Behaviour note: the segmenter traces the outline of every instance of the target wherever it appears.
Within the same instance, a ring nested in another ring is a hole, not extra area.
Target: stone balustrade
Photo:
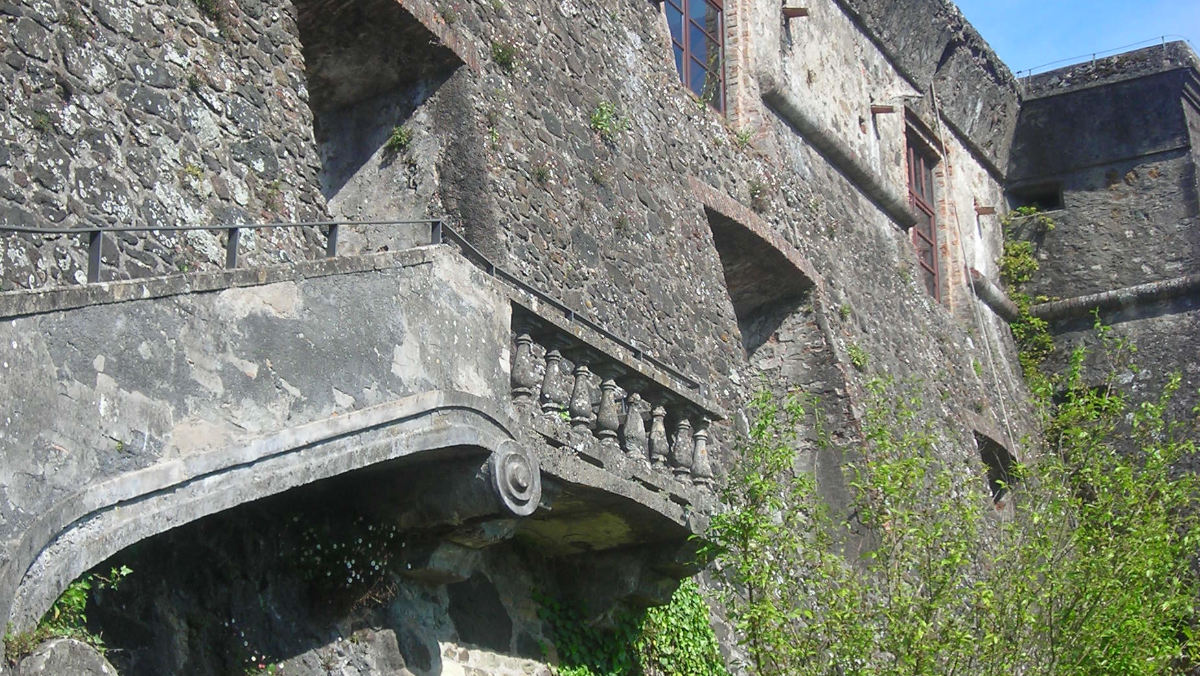
[[[520,415],[536,420],[555,437],[562,439],[565,447],[592,457],[603,466],[605,457],[622,456],[686,484],[711,488],[713,481],[709,427],[715,414],[699,404],[575,336],[532,320],[517,320],[511,371],[513,401]]]

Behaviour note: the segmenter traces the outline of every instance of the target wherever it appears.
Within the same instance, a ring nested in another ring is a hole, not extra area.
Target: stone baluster
[[[624,444],[624,449],[627,456],[643,461],[648,460],[647,433],[642,415],[643,401],[638,393],[631,393],[627,399],[627,411],[625,423],[621,431]]]
[[[566,410],[570,395],[566,384],[566,380],[561,371],[562,357],[558,350],[549,350],[546,355],[545,368],[540,396],[542,411],[549,413],[556,413]]]
[[[532,348],[533,340],[529,335],[523,333],[517,337],[511,378],[512,382],[512,394],[515,404],[524,407],[532,403],[538,382],[538,374]]]
[[[591,372],[587,366],[581,364],[576,367],[574,373],[575,379],[573,391],[570,400],[569,411],[571,424],[574,431],[582,433],[587,431],[593,419],[592,402],[592,393]]]
[[[695,442],[692,475],[693,483],[698,486],[709,487],[713,486],[713,474],[708,450],[709,430],[710,420],[704,417],[697,426],[694,437]]]
[[[656,468],[666,468],[669,449],[664,420],[667,411],[661,406],[656,406],[651,413],[652,420],[649,441],[649,450],[652,466]]]
[[[619,444],[617,440],[620,405],[617,399],[617,386],[614,380],[606,378],[601,385],[601,393],[596,421],[597,435],[605,446],[610,448],[619,449]]]
[[[694,447],[694,441],[691,422],[686,418],[681,418],[677,427],[674,442],[671,448],[671,463],[672,471],[679,479],[687,479],[692,470]]]

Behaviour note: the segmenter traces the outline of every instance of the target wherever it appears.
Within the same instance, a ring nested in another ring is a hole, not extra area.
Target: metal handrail
[[[704,389],[700,383],[603,327],[597,322],[498,266],[464,237],[444,224],[441,218],[428,219],[361,221],[334,220],[290,223],[284,222],[204,225],[130,226],[107,227],[91,225],[69,228],[55,228],[12,226],[0,224],[0,232],[48,235],[89,235],[87,283],[99,282],[103,238],[106,233],[139,232],[227,231],[225,268],[236,268],[238,263],[238,246],[241,230],[312,227],[329,227],[325,256],[331,258],[337,255],[339,226],[350,225],[428,225],[430,229],[430,244],[442,244],[447,239],[458,245],[466,258],[490,276],[514,286],[563,313],[567,320],[584,326],[630,352],[635,359],[645,362],[668,374],[691,389],[704,395]]]
[[[440,219],[417,219],[413,220],[350,221],[275,222],[256,224],[244,223],[212,225],[117,226],[107,227],[87,224],[70,228],[49,228],[0,225],[0,232],[51,235],[70,235],[87,234],[89,238],[89,249],[86,282],[91,283],[100,282],[101,255],[105,233],[140,232],[227,231],[225,269],[232,269],[238,267],[238,248],[241,230],[246,229],[296,228],[307,227],[329,227],[325,257],[335,257],[337,252],[339,228],[343,225],[408,225],[440,223]]]

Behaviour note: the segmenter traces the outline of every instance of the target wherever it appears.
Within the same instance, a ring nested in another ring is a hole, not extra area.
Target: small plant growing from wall
[[[204,83],[200,75],[194,72],[187,75],[186,82],[188,89],[193,93],[198,94],[202,91]]]
[[[765,181],[756,178],[749,181],[747,189],[750,200],[750,206],[752,210],[758,213],[764,213],[767,209],[767,185]]]
[[[753,139],[754,133],[751,128],[744,128],[737,131],[735,137],[735,144],[738,149],[745,149],[750,145]]]
[[[48,133],[52,131],[53,127],[53,120],[50,114],[43,110],[34,111],[31,118],[31,125],[33,129],[41,133]]]
[[[848,343],[847,350],[852,366],[857,370],[861,372],[865,370],[869,362],[869,355],[863,348],[856,343]]]
[[[387,152],[393,154],[397,154],[406,151],[412,142],[412,131],[407,126],[397,125],[392,130],[386,142],[384,147]]]
[[[88,630],[86,612],[89,599],[93,593],[103,590],[116,590],[123,579],[134,571],[123,565],[111,568],[108,574],[90,573],[70,583],[33,630],[22,632],[9,631],[4,635],[5,659],[10,665],[14,665],[31,652],[41,643],[52,638],[70,638],[87,644],[102,654],[105,650],[105,643],[101,636]]]
[[[494,41],[491,46],[491,53],[492,61],[502,70],[506,73],[514,73],[517,62],[518,50],[514,42],[508,41]]]
[[[605,142],[611,142],[618,133],[631,127],[630,121],[619,114],[616,104],[609,101],[600,101],[589,116],[589,127],[601,137]]]
[[[223,19],[223,13],[220,4],[220,0],[193,0],[195,5],[205,17],[217,23],[221,23]]]
[[[296,563],[303,578],[310,583],[311,591],[319,598],[352,607],[381,600],[387,596],[387,575],[393,559],[404,545],[396,525],[380,522],[360,515],[350,524],[318,519],[302,524],[298,518],[293,521],[293,527],[304,526],[300,531],[300,549]]]
[[[445,2],[439,5],[439,13],[446,24],[451,25],[457,22],[461,14],[461,9],[458,3]]]

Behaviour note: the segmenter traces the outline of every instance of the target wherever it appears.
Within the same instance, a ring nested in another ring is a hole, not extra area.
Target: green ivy
[[[539,615],[547,624],[553,637],[558,662],[556,673],[562,676],[728,676],[709,620],[709,610],[695,581],[685,579],[667,605],[638,613],[620,612],[608,626],[602,627],[587,622],[582,608],[539,594],[534,596],[540,605]]]
[[[1035,255],[1035,247],[1031,237],[1040,237],[1056,228],[1054,220],[1034,207],[1021,207],[1009,213],[1001,222],[1005,237],[1002,254],[998,261],[1000,277],[1018,310],[1018,316],[1010,325],[1018,350],[1020,362],[1027,380],[1035,393],[1048,394],[1051,385],[1041,368],[1044,361],[1053,352],[1054,346],[1047,322],[1030,314],[1033,303],[1044,301],[1045,297],[1034,297],[1023,291],[1024,285],[1030,281],[1039,268]]]
[[[715,636],[711,627],[709,609],[696,582],[690,579],[683,581],[668,605],[649,609],[645,617],[638,646],[644,671],[649,674],[662,674],[670,676],[726,676],[727,672],[720,654]]]

